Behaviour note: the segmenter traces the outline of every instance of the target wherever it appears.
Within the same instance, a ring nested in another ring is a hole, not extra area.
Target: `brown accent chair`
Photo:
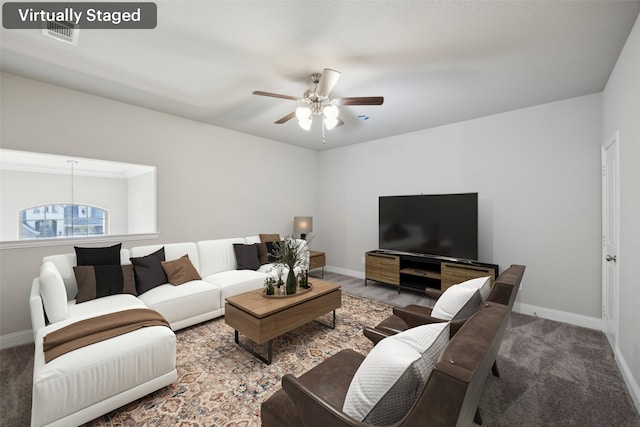
[[[393,314],[376,326],[364,328],[364,334],[376,344],[382,339],[388,336],[395,334],[413,327],[431,323],[448,321],[431,316],[432,309],[424,306],[411,304],[402,308],[396,307],[393,308]],[[508,306],[511,311],[525,269],[524,265],[512,264],[509,268],[502,273],[495,281],[487,300],[493,302]],[[426,288],[425,293],[430,297],[437,300],[444,292],[433,288]],[[452,321],[452,328],[458,328],[463,324],[466,319],[461,319]]]
[[[423,389],[407,414],[392,427],[418,427],[470,425],[479,419],[478,406],[489,372],[498,352],[510,313],[504,305],[488,303],[455,332],[430,374]],[[351,381],[366,356],[351,350],[342,350],[299,377],[287,373],[282,379],[282,388],[261,404],[262,427],[348,427],[361,427],[370,426],[347,415],[342,410]]]
[[[363,333],[375,344],[386,337],[419,325],[444,321],[431,316],[431,309],[420,305],[409,305],[403,308],[393,308],[393,315],[384,320],[375,327],[365,327]],[[502,273],[495,281],[486,302],[496,303],[506,306],[511,312],[526,266],[517,264],[513,264]],[[437,299],[444,293],[435,289],[427,288],[425,292],[430,298]],[[459,328],[467,319],[451,322],[452,330]],[[500,373],[495,360],[491,370],[494,376],[499,377]]]

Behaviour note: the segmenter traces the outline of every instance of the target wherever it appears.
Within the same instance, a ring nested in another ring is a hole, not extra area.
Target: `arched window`
[[[20,240],[79,237],[88,236],[99,236],[108,234],[108,212],[98,207],[87,205],[65,204],[51,204],[32,207],[19,211],[20,223]]]

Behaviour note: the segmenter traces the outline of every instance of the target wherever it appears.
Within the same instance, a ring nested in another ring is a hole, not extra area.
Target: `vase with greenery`
[[[265,294],[268,295],[274,295],[275,291],[275,287],[274,286],[276,282],[276,281],[275,277],[269,276],[265,279],[264,283],[265,289]]]
[[[286,267],[288,272],[285,284],[287,295],[295,294],[297,290],[297,281],[295,271],[296,268],[303,271],[308,270],[309,254],[308,256],[307,242],[301,239],[297,239],[291,236],[286,236],[279,244],[274,254],[276,265]]]
[[[308,270],[303,270],[299,272],[298,277],[298,281],[299,287],[303,289],[307,289],[311,287],[310,286],[308,280]]]
[[[284,285],[283,274],[284,266],[282,265],[277,265],[276,268],[277,273],[277,277],[276,284],[278,291],[279,295],[281,290]]]

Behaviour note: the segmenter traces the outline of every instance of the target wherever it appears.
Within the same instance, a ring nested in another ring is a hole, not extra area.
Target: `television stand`
[[[498,274],[499,266],[494,264],[483,263],[475,261],[455,259],[436,256],[407,253],[395,253],[388,251],[375,250],[365,253],[365,287],[369,280],[385,283],[398,287],[398,294],[403,289],[414,290],[422,292],[427,288],[434,288],[443,291],[454,284],[477,277],[490,276],[492,285]]]

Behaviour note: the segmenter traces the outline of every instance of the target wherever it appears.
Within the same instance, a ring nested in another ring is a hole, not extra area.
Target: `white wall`
[[[155,170],[154,170],[128,179],[128,198],[127,202],[128,214],[128,232],[132,234],[156,232],[156,199],[157,189],[155,183]]]
[[[3,72],[0,76],[1,93],[0,118],[2,123],[1,138],[3,148],[66,155],[156,166],[157,204],[157,225],[160,236],[157,241],[125,242],[125,248],[140,244],[163,243],[251,235],[274,232],[289,234],[293,232],[293,217],[301,213],[315,216],[316,159],[313,151],[239,133],[31,80]],[[0,279],[0,336],[11,336],[31,328],[27,302],[32,279],[37,276],[43,255],[73,252],[72,245],[46,248],[2,249]],[[290,167],[305,164],[305,173],[292,183],[285,180],[291,173]]]
[[[640,408],[640,321],[640,264],[637,258],[640,253],[640,115],[640,16],[629,36],[603,93],[603,121],[602,142],[607,141],[619,130],[620,160],[620,251],[618,255],[618,262],[620,283],[619,294],[619,312],[620,330],[616,358],[634,398],[637,407]]]
[[[581,97],[332,150],[319,153],[317,244],[327,251],[328,264],[361,275],[364,270],[362,259],[366,250],[377,249],[378,197],[384,195],[479,192],[479,260],[496,263],[503,269],[514,263],[526,264],[527,268],[519,298],[520,303],[600,319],[600,281],[600,176],[601,94]]]

